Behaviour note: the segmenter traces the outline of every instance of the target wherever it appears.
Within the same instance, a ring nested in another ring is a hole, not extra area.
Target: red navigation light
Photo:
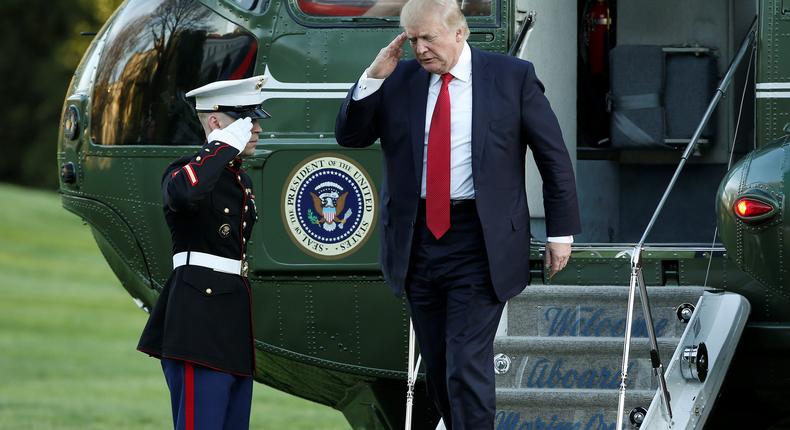
[[[775,210],[773,206],[762,201],[746,197],[744,197],[737,200],[734,207],[735,212],[738,217],[744,219],[752,219],[769,213]]]

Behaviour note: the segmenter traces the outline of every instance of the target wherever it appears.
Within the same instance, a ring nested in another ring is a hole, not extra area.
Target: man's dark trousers
[[[504,306],[496,297],[491,281],[481,226],[473,200],[454,203],[451,207],[451,228],[437,241],[425,225],[425,204],[421,203],[415,226],[410,265],[406,283],[406,290],[414,326],[425,366],[429,395],[440,410],[447,428],[454,430],[478,430],[493,429],[496,403],[493,364],[493,341]]]

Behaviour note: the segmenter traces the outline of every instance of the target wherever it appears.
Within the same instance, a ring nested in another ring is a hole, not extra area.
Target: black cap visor
[[[249,117],[252,119],[266,119],[271,118],[271,115],[267,112],[259,105],[252,105],[248,106],[217,106],[217,109],[209,111],[207,112],[221,112],[235,119]]]

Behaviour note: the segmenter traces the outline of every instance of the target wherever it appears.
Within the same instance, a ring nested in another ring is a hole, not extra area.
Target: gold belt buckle
[[[248,264],[247,260],[242,260],[241,269],[241,273],[239,274],[243,277],[247,277],[248,275]]]

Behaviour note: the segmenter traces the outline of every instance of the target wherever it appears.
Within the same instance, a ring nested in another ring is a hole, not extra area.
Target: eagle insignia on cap
[[[266,80],[266,78],[264,77],[257,81],[255,88],[257,90],[262,90]]]

